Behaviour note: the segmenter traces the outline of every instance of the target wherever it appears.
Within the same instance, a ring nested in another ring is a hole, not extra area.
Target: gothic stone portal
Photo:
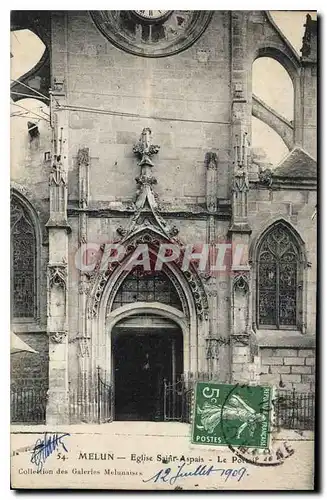
[[[183,371],[183,338],[180,329],[174,323],[163,326],[137,328],[135,324],[126,326],[120,324],[114,328],[112,345],[114,380],[115,406],[115,420],[159,421],[163,419],[163,400],[164,380],[171,383],[179,379]]]

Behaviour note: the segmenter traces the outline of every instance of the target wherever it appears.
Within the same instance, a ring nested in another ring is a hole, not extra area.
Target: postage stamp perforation
[[[239,445],[251,448],[268,448],[271,436],[272,423],[271,419],[272,409],[272,387],[222,384],[210,382],[200,382],[196,384],[192,428],[192,442],[199,444],[205,443],[220,446]]]

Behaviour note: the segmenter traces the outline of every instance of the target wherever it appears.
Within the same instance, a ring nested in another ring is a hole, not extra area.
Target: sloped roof
[[[36,351],[27,344],[20,338],[12,332],[11,333],[11,354],[19,352],[25,352],[38,353],[38,351]]]
[[[274,171],[273,176],[281,177],[296,178],[317,178],[317,167],[316,162],[310,155],[300,148],[296,147],[284,158]]]

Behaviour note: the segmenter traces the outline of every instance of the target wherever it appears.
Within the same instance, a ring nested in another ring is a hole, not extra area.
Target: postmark
[[[269,467],[282,465],[286,459],[292,456],[295,452],[292,446],[286,441],[277,441],[271,444],[270,448],[261,449],[253,448],[247,448],[243,446],[237,447],[233,447],[232,445],[228,445],[228,447],[233,454],[238,464],[249,464],[261,467]]]
[[[270,444],[271,426],[271,410],[272,388],[261,386],[246,386],[214,383],[208,382],[199,382],[196,386],[195,391],[194,412],[193,416],[191,440],[193,444],[221,446],[229,446],[259,449],[268,449]]]

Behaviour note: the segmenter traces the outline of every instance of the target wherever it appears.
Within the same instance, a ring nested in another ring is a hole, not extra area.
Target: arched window
[[[259,246],[258,252],[257,269],[257,323],[259,328],[274,328],[281,329],[294,328],[299,324],[300,306],[300,290],[301,266],[300,249],[297,241],[292,232],[285,223],[280,222],[272,226],[264,236]]]
[[[12,314],[13,318],[26,319],[32,319],[36,317],[36,252],[37,246],[35,228],[30,216],[23,204],[13,195],[11,202],[11,293]]]
[[[149,272],[141,270],[136,266],[123,282],[114,299],[112,309],[115,309],[129,303],[138,302],[160,302],[169,305],[183,311],[180,298],[173,284],[163,271],[149,271]]]

